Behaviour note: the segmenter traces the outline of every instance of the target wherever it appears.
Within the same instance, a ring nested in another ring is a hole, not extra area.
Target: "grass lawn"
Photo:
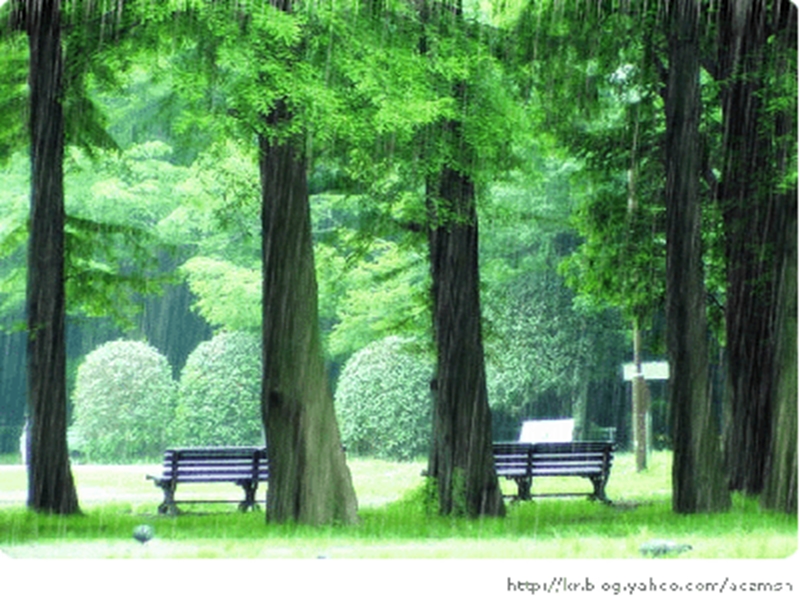
[[[736,495],[731,512],[715,515],[674,515],[670,507],[669,454],[656,452],[646,473],[635,473],[632,455],[618,454],[606,491],[615,504],[610,507],[581,498],[538,499],[521,503],[507,503],[507,518],[470,520],[439,517],[426,512],[420,474],[425,462],[401,463],[352,458],[349,462],[359,500],[361,521],[357,527],[313,527],[265,524],[263,511],[241,514],[231,505],[181,505],[185,513],[175,518],[156,514],[162,493],[144,475],[158,471],[158,465],[74,465],[73,470],[84,515],[68,517],[38,515],[25,510],[26,474],[20,465],[0,465],[0,552],[15,558],[364,558],[503,558],[640,558],[638,546],[652,538],[666,538],[693,545],[692,550],[674,559],[721,558],[784,558],[797,551],[797,517],[760,511],[757,500]],[[193,486],[179,486],[177,498],[207,498],[211,494],[221,498],[239,499],[241,491],[233,485]],[[590,482],[575,478],[535,480],[533,492],[590,491]],[[144,522],[155,527],[155,539],[143,546],[131,539],[133,527]],[[509,492],[515,488],[512,482],[503,482]]]

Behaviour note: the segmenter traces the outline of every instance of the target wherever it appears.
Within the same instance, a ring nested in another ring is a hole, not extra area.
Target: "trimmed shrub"
[[[78,369],[73,397],[74,407],[74,424],[70,431],[70,440],[79,440],[79,449],[87,460],[99,462],[123,462],[135,459],[158,457],[163,451],[166,439],[166,428],[174,412],[176,388],[167,359],[146,342],[118,340],[103,344],[87,355]]]
[[[343,441],[349,454],[366,455],[387,459],[410,460],[427,453],[431,434],[431,413],[430,382],[433,372],[432,365],[424,358],[412,352],[406,339],[393,336],[372,343],[356,353],[347,361],[340,376],[335,396],[335,406]]]
[[[260,403],[260,392],[262,372],[261,343],[256,336],[243,332],[223,332],[200,344],[189,356],[181,374],[174,427],[170,435],[176,444],[198,446],[254,445],[263,443]]]

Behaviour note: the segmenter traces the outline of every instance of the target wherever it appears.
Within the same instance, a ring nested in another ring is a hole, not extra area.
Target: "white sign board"
[[[643,376],[645,380],[668,380],[670,374],[668,361],[659,361],[657,362],[645,362],[641,363]],[[636,375],[636,367],[635,363],[627,363],[623,365],[623,376],[625,381],[632,381]]]
[[[574,419],[551,419],[549,420],[531,420],[523,422],[518,442],[523,443],[556,442],[567,442],[572,441],[574,425]]]

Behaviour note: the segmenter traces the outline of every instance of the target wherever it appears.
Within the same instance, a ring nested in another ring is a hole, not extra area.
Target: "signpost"
[[[653,362],[641,362],[642,374],[645,380],[668,380],[670,372],[669,367],[669,363],[665,361],[657,361]],[[623,376],[625,381],[632,381],[635,377],[637,373],[636,364],[631,362],[623,364]]]
[[[653,362],[627,363],[623,365],[623,377],[625,381],[632,381],[634,453],[636,457],[637,471],[641,471],[646,468],[648,447],[650,447],[651,430],[650,415],[650,395],[646,380],[669,380],[669,363],[665,361]]]

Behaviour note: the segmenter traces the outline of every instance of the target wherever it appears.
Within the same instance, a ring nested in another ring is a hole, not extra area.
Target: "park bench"
[[[157,509],[160,514],[177,514],[175,491],[178,483],[234,483],[242,487],[245,493],[245,499],[238,504],[241,511],[258,506],[255,497],[259,482],[267,482],[269,473],[266,447],[196,447],[167,449],[164,454],[162,475],[148,475],[146,479],[150,479],[164,491],[164,499]],[[237,500],[193,500],[180,501],[183,502],[200,503],[215,502],[237,502]]]
[[[605,486],[609,476],[613,458],[613,443],[605,441],[573,441],[569,442],[551,442],[535,443],[513,442],[493,443],[493,452],[497,476],[516,481],[518,494],[511,496],[521,501],[531,499],[531,485],[533,477],[576,476],[588,478],[593,486],[593,492],[587,495],[592,499],[611,504],[605,493]],[[537,496],[561,496],[585,494],[560,493],[558,494],[537,494]]]

